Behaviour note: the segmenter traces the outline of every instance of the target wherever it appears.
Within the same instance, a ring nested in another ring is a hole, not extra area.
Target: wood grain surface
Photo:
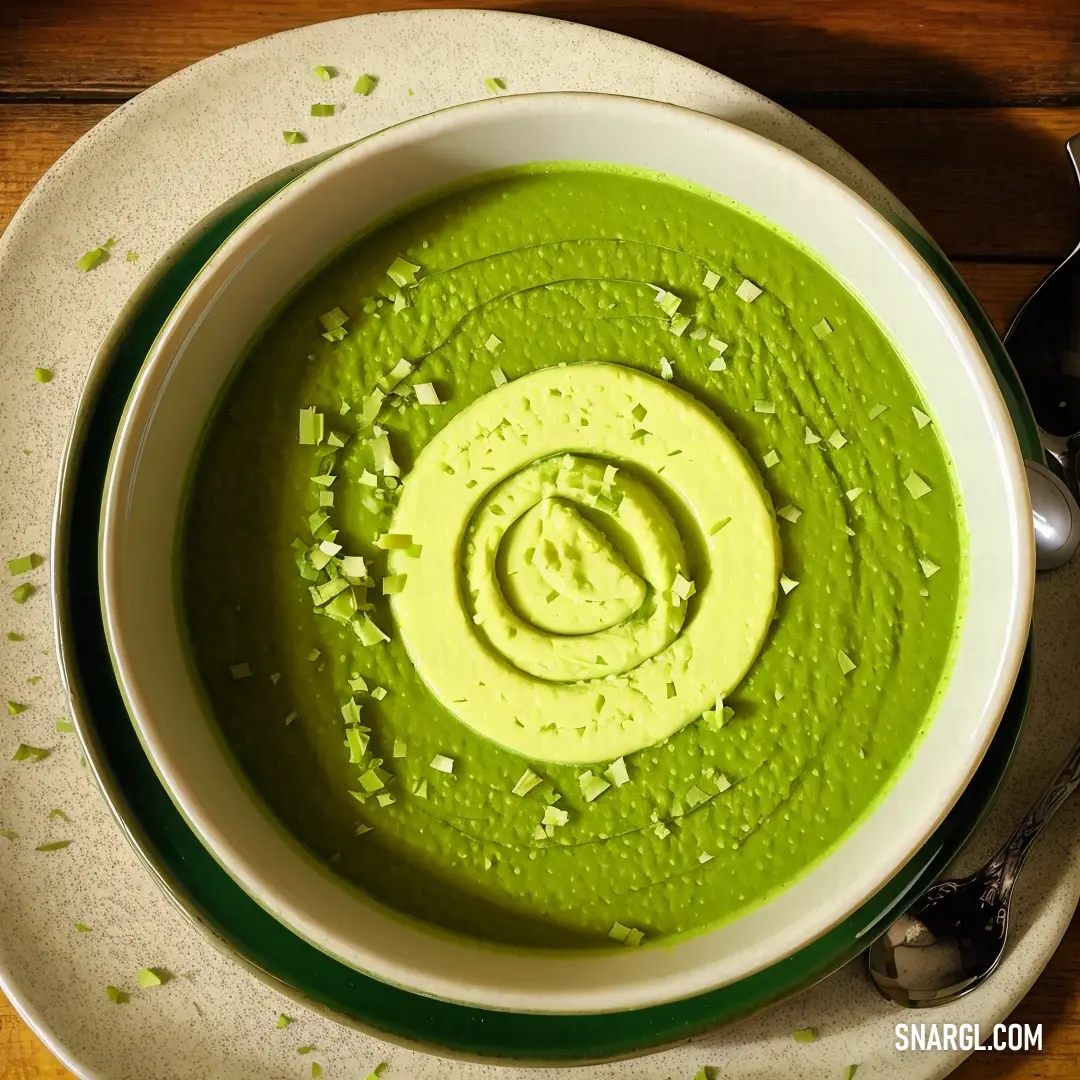
[[[1080,199],[1061,145],[1080,128],[1080,0],[601,0],[538,0],[534,2],[371,3],[364,0],[0,0],[0,230],[39,177],[76,139],[119,104],[154,82],[199,59],[251,39],[314,22],[391,8],[493,6],[564,18],[640,37],[723,71],[795,110],[850,150],[904,201],[954,260],[1000,331],[1045,272],[1080,239]],[[1045,1025],[1042,1053],[975,1054],[954,1076],[959,1080],[1080,1080],[1080,919],[1012,1019]],[[69,1076],[0,997],[0,1079],[52,1080]]]

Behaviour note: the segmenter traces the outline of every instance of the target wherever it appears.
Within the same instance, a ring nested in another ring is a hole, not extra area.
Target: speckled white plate
[[[515,91],[574,89],[649,96],[721,116],[786,144],[840,177],[886,213],[912,219],[873,178],[816,131],[756,94],[684,59],[628,39],[571,24],[495,12],[437,11],[373,15],[293,31],[229,51],[175,75],[116,111],[68,152],[37,186],[0,243],[0,533],[5,559],[31,550],[46,553],[56,469],[95,351],[151,264],[197,221],[245,187],[297,160],[431,109],[485,96],[483,78],[498,75]],[[389,1046],[294,1006],[215,950],[165,899],[123,839],[81,762],[75,738],[54,733],[65,702],[51,645],[49,608],[43,588],[22,607],[4,596],[1,630],[25,633],[25,642],[0,641],[0,690],[31,708],[5,721],[0,746],[0,826],[20,835],[0,848],[0,985],[57,1054],[80,1076],[102,1080],[153,1076],[158,1080],[299,1077],[319,1060],[326,1078],[361,1075],[381,1059],[410,1080],[469,1080],[495,1074],[494,1068],[438,1060]],[[585,1069],[590,1077],[690,1076],[701,1064],[717,1065],[725,1078],[830,1076],[859,1061],[862,1076],[932,1079],[948,1074],[962,1054],[896,1054],[892,1026],[905,1017],[878,1000],[855,964],[790,1002],[708,1038],[639,1061]],[[962,861],[969,868],[989,854],[1073,739],[1080,675],[1074,659],[1080,645],[1080,564],[1041,581],[1037,597],[1037,686],[1017,757],[1000,799]],[[1061,937],[1080,893],[1080,843],[1076,804],[1064,809],[1030,859],[1016,902],[1012,944],[1000,972],[977,993],[931,1018],[990,1026],[1007,1015],[1039,974]],[[106,999],[106,983],[131,988],[141,966],[162,966],[181,976],[118,1007]],[[111,235],[118,240],[112,258],[89,275],[75,271],[75,258]],[[9,761],[19,741],[54,748],[49,759],[39,764]],[[364,70],[380,75],[379,89],[368,99],[351,95],[352,80]],[[324,120],[307,115],[313,101],[335,101],[339,115]],[[820,1031],[816,1044],[795,1045],[789,1033],[810,1024]],[[341,78],[320,84],[310,72],[315,63],[336,65]],[[283,128],[305,130],[307,146],[284,146]],[[37,853],[34,846],[55,839],[74,839],[63,851]],[[44,386],[31,378],[35,366],[51,367],[57,378]],[[280,1010],[299,1018],[285,1033],[274,1028]],[[499,1070],[508,1079],[549,1073]],[[310,1057],[295,1054],[301,1044],[319,1047]],[[30,576],[43,587],[48,565]],[[48,814],[62,808],[72,822]],[[75,920],[94,928],[79,934]]]

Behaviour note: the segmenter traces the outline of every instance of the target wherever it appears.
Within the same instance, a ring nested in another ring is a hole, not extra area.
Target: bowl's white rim
[[[274,901],[273,883],[258,873],[232,848],[225,833],[188,812],[183,777],[174,772],[155,737],[150,705],[131,690],[123,671],[130,670],[130,656],[115,615],[115,583],[119,568],[111,557],[122,508],[122,481],[131,474],[132,439],[145,426],[138,423],[152,404],[167,357],[196,323],[205,292],[219,286],[258,243],[258,233],[284,204],[302,198],[303,189],[330,171],[348,168],[354,158],[393,141],[408,142],[429,130],[455,124],[460,115],[493,108],[526,110],[540,102],[595,100],[601,108],[636,108],[695,117],[709,127],[726,129],[726,137],[756,144],[760,151],[782,157],[832,191],[917,279],[929,302],[948,320],[959,351],[968,355],[970,374],[976,377],[1011,465],[1005,476],[1019,523],[1031,519],[1023,461],[1008,410],[980,345],[947,290],[910,242],[882,215],[833,176],[789,149],[729,122],[679,106],[648,100],[593,93],[551,92],[468,102],[412,119],[370,135],[311,169],[261,206],[229,238],[194,279],[159,333],[125,408],[111,456],[105,488],[100,553],[104,624],[116,674],[141,742],[171,798],[213,856],[248,893],[297,934],[351,966],[413,991],[487,1008],[545,1012],[598,1011],[638,1007],[702,993],[758,972],[828,932],[854,911],[904,865],[939,826],[974,773],[992,739],[1005,708],[1026,646],[1034,589],[1034,541],[1024,527],[1017,532],[1017,595],[1004,661],[975,738],[968,743],[966,778],[924,823],[886,877],[837,908],[798,941],[780,941],[751,968],[670,994],[627,996],[626,1001],[575,1001],[558,1005],[541,1005],[531,998],[492,1000],[467,985],[437,985],[411,969],[379,970],[362,951],[330,947],[311,919]]]

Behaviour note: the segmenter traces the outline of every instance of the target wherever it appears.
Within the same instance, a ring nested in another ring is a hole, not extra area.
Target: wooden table
[[[832,136],[876,173],[914,212],[959,267],[1000,330],[1046,271],[1080,238],[1080,199],[1061,145],[1080,128],[1080,1],[1070,0],[542,0],[528,4],[505,0],[490,5],[567,18],[636,36],[685,55],[742,81],[789,107]],[[71,143],[120,103],[181,67],[235,44],[307,23],[387,8],[431,5],[336,0],[0,0],[0,229],[38,178]],[[1045,1025],[1042,1054],[979,1054],[954,1074],[958,1078],[1080,1078],[1080,925],[1079,920],[1013,1020]],[[69,1077],[0,997],[0,1077],[11,1080]],[[461,0],[444,6],[482,6]]]

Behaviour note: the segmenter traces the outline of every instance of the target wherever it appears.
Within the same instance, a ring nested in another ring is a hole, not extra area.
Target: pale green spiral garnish
[[[742,679],[763,644],[775,607],[780,552],[775,517],[754,465],[725,426],[701,403],[657,378],[612,363],[586,363],[539,370],[487,393],[454,418],[423,448],[404,486],[391,529],[423,545],[419,560],[391,550],[388,570],[408,574],[405,587],[391,598],[397,628],[418,672],[444,706],[484,736],[531,758],[569,763],[609,761],[662,740],[710,709]],[[709,528],[727,517],[731,522],[716,533]]]

